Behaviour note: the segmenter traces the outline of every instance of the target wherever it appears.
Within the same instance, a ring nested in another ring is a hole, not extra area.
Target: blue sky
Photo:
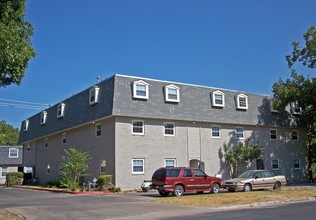
[[[55,1],[28,0],[26,17],[36,29],[31,41],[37,54],[31,61],[24,78],[20,86],[13,85],[0,89],[0,119],[20,129],[20,122],[37,113],[39,109],[18,108],[7,104],[11,100],[21,101],[19,106],[25,102],[54,104],[93,85],[98,75],[104,79],[116,73],[135,76],[236,90],[252,93],[272,95],[272,86],[279,78],[286,79],[291,75],[284,56],[292,52],[291,41],[304,41],[302,36],[309,26],[316,25],[316,0],[269,0],[265,1],[245,0],[229,0],[225,1],[205,0],[76,0]],[[301,69],[301,73],[315,75],[315,70]]]

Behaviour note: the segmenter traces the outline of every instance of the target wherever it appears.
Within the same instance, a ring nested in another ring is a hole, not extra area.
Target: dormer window
[[[248,98],[247,96],[243,94],[239,94],[238,96],[237,94],[237,101],[236,99],[237,103],[237,109],[248,109]]]
[[[25,120],[24,119],[23,123],[22,127],[23,125],[23,130],[24,132],[28,131],[29,124],[29,120]]]
[[[47,112],[46,111],[42,111],[41,113],[40,120],[41,125],[45,124],[46,122],[47,116]]]
[[[97,103],[98,102],[99,90],[100,90],[99,87],[95,86],[93,86],[89,91],[89,104],[92,105]]]
[[[300,106],[299,107],[298,102],[292,102],[290,105],[291,114],[294,115],[300,115],[302,114],[302,110]]]
[[[212,106],[217,107],[224,107],[225,105],[225,94],[223,92],[219,91],[214,91],[212,94]]]
[[[148,99],[149,95],[149,84],[141,80],[133,82],[133,98],[142,99]]]
[[[57,109],[57,118],[60,118],[64,116],[65,103],[62,102],[58,104]]]
[[[169,86],[165,86],[165,101],[170,102],[178,102],[180,101],[179,92],[179,87],[178,87],[174,85],[167,85]]]

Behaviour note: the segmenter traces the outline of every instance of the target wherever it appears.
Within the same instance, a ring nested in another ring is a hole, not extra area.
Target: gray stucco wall
[[[35,166],[36,168],[35,173],[35,177],[39,179],[41,185],[45,185],[49,181],[55,181],[61,178],[59,174],[59,167],[62,162],[61,157],[65,154],[64,149],[68,149],[70,147],[75,147],[90,154],[91,158],[88,173],[92,175],[85,177],[85,181],[91,180],[95,177],[101,176],[100,169],[100,161],[104,159],[106,160],[106,174],[112,174],[114,178],[114,162],[115,158],[114,153],[114,119],[109,118],[98,121],[92,122],[84,126],[74,129],[66,130],[65,132],[59,133],[37,140],[34,144],[36,151]],[[101,123],[102,129],[102,133],[100,137],[96,137],[95,132],[95,126],[97,123]],[[67,144],[62,144],[62,133],[66,133]],[[50,174],[46,175],[47,164],[50,164]],[[48,142],[48,147],[45,147],[45,142]]]
[[[125,188],[139,188],[143,180],[151,179],[153,172],[160,167],[164,166],[164,159],[174,158],[177,162],[177,166],[189,166],[191,159],[199,159],[205,163],[205,172],[210,175],[221,174],[225,180],[229,177],[229,168],[219,150],[224,143],[230,144],[235,144],[239,141],[243,142],[249,138],[256,142],[258,141],[265,149],[264,153],[262,158],[264,162],[265,168],[271,170],[276,174],[285,174],[289,181],[307,181],[305,159],[306,151],[304,145],[304,139],[303,132],[299,130],[299,140],[295,141],[291,140],[290,135],[292,129],[284,128],[278,128],[278,140],[270,140],[270,129],[275,129],[274,127],[224,124],[198,122],[194,123],[182,121],[174,121],[176,126],[176,135],[173,137],[166,137],[163,133],[163,122],[171,120],[144,119],[145,127],[145,135],[135,135],[131,134],[131,121],[138,118],[117,117],[116,122],[116,185]],[[132,159],[145,159],[145,174],[132,174]],[[234,133],[235,127],[243,127],[245,130],[245,140],[236,140]],[[221,129],[221,138],[211,138],[211,125],[220,125]],[[279,159],[279,169],[272,170],[271,159]],[[294,170],[293,163],[293,159],[300,159],[300,169]],[[197,129],[197,137],[190,136],[190,129]],[[190,138],[198,139],[194,144],[190,146],[191,143]],[[256,168],[255,160],[248,168]],[[190,152],[189,147],[194,149]],[[199,156],[196,152],[199,152]]]

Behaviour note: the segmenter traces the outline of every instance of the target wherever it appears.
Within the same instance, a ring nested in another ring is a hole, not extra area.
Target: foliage
[[[293,66],[295,62],[300,61],[305,67],[306,65],[310,68],[315,68],[316,66],[316,30],[314,26],[311,26],[303,36],[305,40],[305,47],[301,47],[299,42],[292,42],[293,50],[291,55],[287,55],[286,58],[289,68]]]
[[[109,189],[107,188],[111,185],[109,184],[112,184],[112,175],[100,175],[98,179],[98,186],[101,191],[107,189]]]
[[[60,188],[61,186],[60,181],[48,181],[46,184],[47,187],[50,188]]]
[[[28,66],[28,63],[31,58],[35,56],[35,53],[30,42],[30,38],[33,34],[33,26],[29,22],[24,19],[26,9],[25,6],[25,0],[1,0],[0,5],[0,87],[3,86],[4,87],[13,83],[19,85],[24,75],[25,70]]]
[[[246,165],[246,164],[251,162],[255,159],[259,158],[263,151],[263,149],[259,144],[255,144],[252,142],[247,141],[245,144],[240,142],[234,146],[230,147],[225,143],[223,145],[224,155],[225,161],[229,163],[231,167],[231,176],[235,178],[238,174],[238,167]]]
[[[19,131],[17,128],[13,128],[13,126],[6,123],[6,121],[2,120],[0,122],[0,145],[9,146],[16,146],[18,143]]]
[[[83,152],[79,150],[74,147],[70,147],[67,151],[67,149],[64,150],[66,154],[65,156],[62,156],[62,178],[60,182],[61,186],[63,186],[72,190],[78,189],[80,186],[80,182],[83,177],[86,176],[86,171],[88,170],[90,157],[88,153],[87,152]]]
[[[116,185],[110,184],[108,188],[109,191],[114,192],[120,192],[121,190],[121,188],[119,187],[114,186]]]
[[[23,174],[22,172],[10,172],[6,174],[6,185],[9,186],[20,185],[22,184]]]
[[[307,156],[309,177],[312,181],[312,164],[315,160],[316,129],[316,78],[305,77],[297,73],[296,69],[291,69],[291,78],[284,81],[280,78],[273,86],[273,108],[280,110],[284,110],[286,106],[295,101],[303,110],[303,114],[297,119],[301,126],[305,128]],[[296,42],[292,42],[293,48],[292,55],[287,55],[286,58],[290,69],[296,62],[300,62],[304,65],[312,69],[316,67],[316,31],[315,27],[311,26],[304,35],[305,43],[305,47],[300,47],[300,43]]]

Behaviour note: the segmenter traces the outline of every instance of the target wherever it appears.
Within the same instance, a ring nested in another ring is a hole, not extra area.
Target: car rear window
[[[166,176],[166,172],[167,170],[163,168],[164,169],[159,169],[154,172],[153,177],[153,178],[157,179],[155,178],[165,178]]]
[[[180,172],[180,169],[171,169],[167,170],[167,177],[178,177]]]

